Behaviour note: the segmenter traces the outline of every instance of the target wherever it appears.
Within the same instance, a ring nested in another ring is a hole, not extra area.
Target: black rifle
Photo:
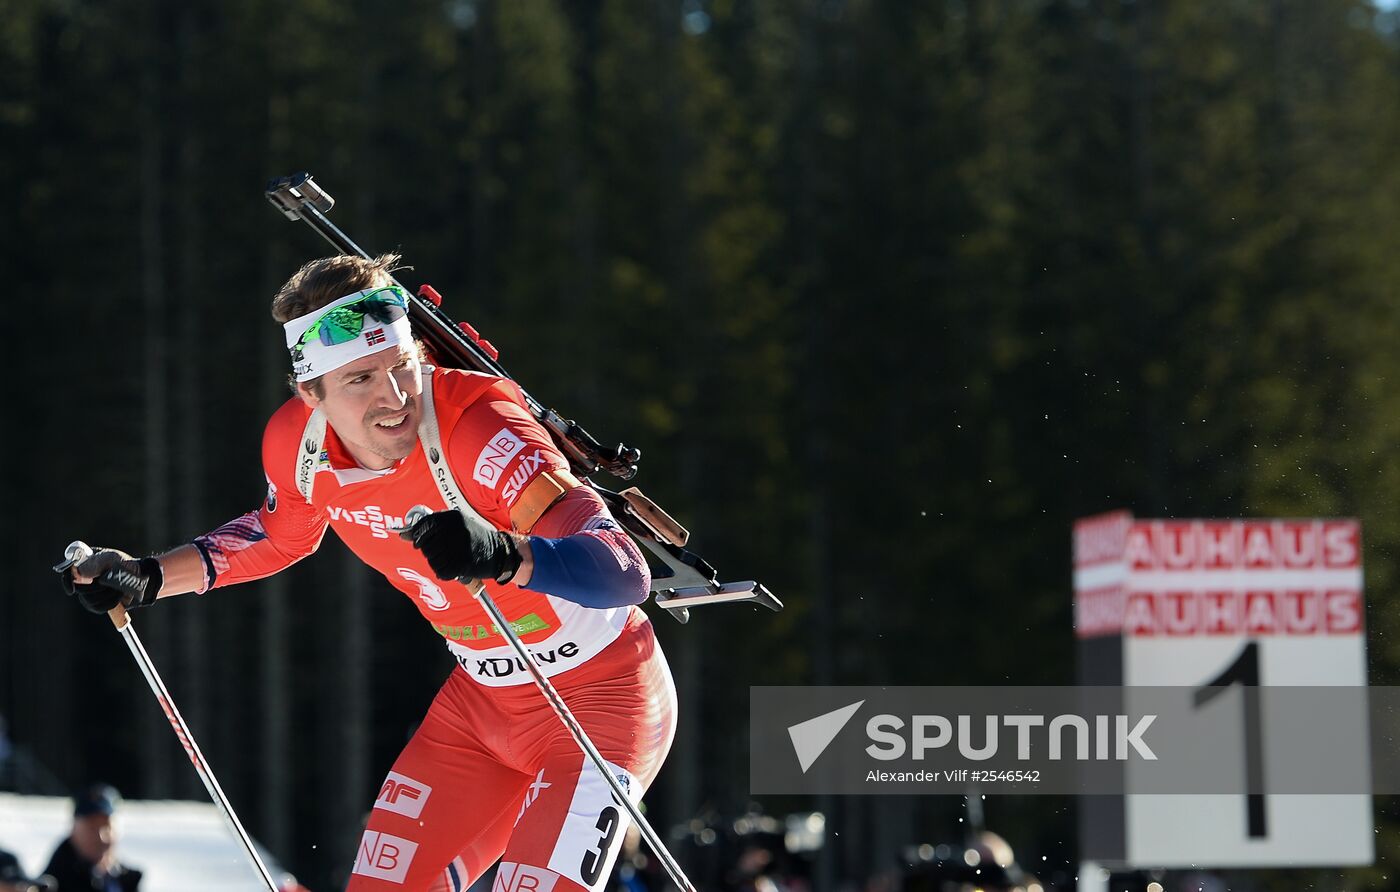
[[[781,602],[760,583],[749,581],[721,583],[714,568],[700,556],[684,548],[690,533],[634,486],[614,493],[589,478],[601,470],[625,481],[635,477],[641,450],[620,444],[606,449],[579,425],[540,403],[521,387],[528,409],[550,434],[570,463],[574,473],[601,496],[621,525],[659,560],[662,568],[653,567],[653,589],[656,603],[683,623],[688,621],[688,607],[714,603],[751,601],[776,611],[782,608]],[[438,363],[514,380],[498,362],[499,352],[470,325],[453,321],[441,310],[441,295],[426,283],[410,299],[409,315],[416,335],[421,338]],[[371,257],[326,217],[335,201],[304,172],[270,181],[265,197],[288,218],[305,222],[342,254]]]

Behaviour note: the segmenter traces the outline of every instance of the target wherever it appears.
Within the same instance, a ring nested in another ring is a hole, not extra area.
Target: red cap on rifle
[[[418,296],[430,301],[434,306],[440,307],[442,303],[442,296],[431,285],[423,284],[418,291]]]
[[[493,361],[498,359],[499,355],[499,351],[488,341],[481,337],[477,330],[469,323],[461,321],[458,325],[459,329],[486,352]]]

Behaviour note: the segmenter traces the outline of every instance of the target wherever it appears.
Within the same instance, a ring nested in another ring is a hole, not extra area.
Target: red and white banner
[[[1351,519],[1197,520],[1137,520],[1124,511],[1079,520],[1074,529],[1075,629],[1080,638],[1103,636],[1281,635],[1292,636],[1357,635],[1363,630],[1362,567],[1359,523]]]

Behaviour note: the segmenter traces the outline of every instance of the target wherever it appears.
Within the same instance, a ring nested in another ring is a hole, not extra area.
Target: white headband
[[[309,337],[304,337],[315,324],[334,310],[380,292],[388,292],[408,302],[408,295],[398,286],[382,286],[352,293],[284,324],[285,343],[292,354],[294,379],[299,382],[315,378],[362,358],[388,348],[412,343],[412,328],[406,312],[389,323],[383,323],[366,314],[359,334],[341,342],[328,344],[324,342],[328,332],[344,333],[344,329],[323,328]]]

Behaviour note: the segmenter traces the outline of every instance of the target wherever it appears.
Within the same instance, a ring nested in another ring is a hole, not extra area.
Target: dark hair
[[[398,264],[402,257],[395,252],[368,259],[352,255],[338,255],[319,259],[306,263],[279,289],[272,302],[271,312],[274,319],[283,324],[313,311],[349,294],[368,289],[391,284],[391,273],[403,267]],[[320,399],[324,396],[324,383],[320,377],[304,382],[313,395]],[[288,382],[294,393],[298,390],[294,376],[289,376]]]

